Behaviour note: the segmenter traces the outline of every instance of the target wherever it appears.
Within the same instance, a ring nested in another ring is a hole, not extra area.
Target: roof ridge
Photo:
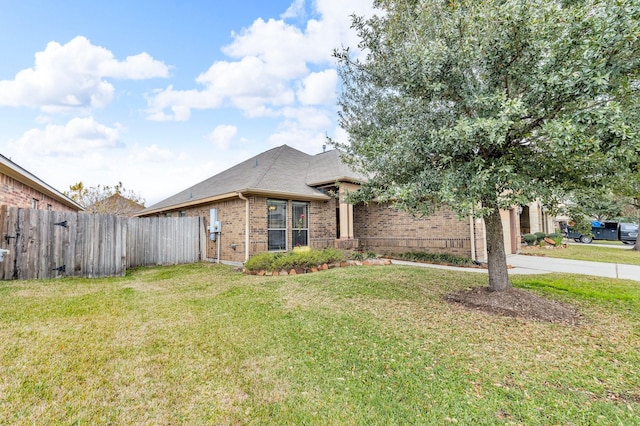
[[[278,158],[281,156],[284,149],[287,145],[286,144],[275,148],[274,149],[278,151],[276,155],[272,157],[271,161],[268,165],[263,172],[256,177],[253,182],[253,187],[257,187],[259,182],[262,180],[271,169]],[[254,157],[257,163],[260,156],[270,151],[270,149]]]

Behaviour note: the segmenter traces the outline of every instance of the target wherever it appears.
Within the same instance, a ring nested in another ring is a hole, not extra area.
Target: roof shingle
[[[355,181],[363,181],[362,177],[353,171],[340,160],[339,152],[334,150],[312,156],[286,145],[282,145],[257,155],[143,210],[139,215],[166,210],[183,206],[198,204],[212,198],[239,193],[256,193],[288,195],[293,198],[312,199],[324,199],[328,197],[313,187],[342,180]]]

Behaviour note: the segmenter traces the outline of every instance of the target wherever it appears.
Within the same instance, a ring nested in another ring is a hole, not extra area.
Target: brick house
[[[6,205],[12,207],[37,209],[59,211],[82,211],[85,209],[81,205],[52,187],[37,177],[21,167],[3,155],[0,155],[0,205]]]
[[[484,222],[468,218],[461,220],[452,211],[442,210],[428,217],[416,217],[378,202],[353,205],[347,203],[344,198],[345,192],[357,190],[363,178],[341,161],[338,151],[333,150],[314,155],[310,155],[284,145],[260,154],[141,211],[135,216],[203,216],[210,224],[210,209],[217,209],[217,218],[221,225],[221,231],[215,242],[209,240],[207,258],[216,258],[219,245],[221,261],[242,262],[259,252],[289,250],[298,245],[316,248],[334,247],[346,249],[360,248],[378,253],[397,253],[409,251],[444,252],[486,261]],[[515,252],[519,247],[519,219],[514,210],[504,212],[506,252]]]

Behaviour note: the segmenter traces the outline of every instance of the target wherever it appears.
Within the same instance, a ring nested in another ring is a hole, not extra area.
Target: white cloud
[[[176,154],[172,150],[160,148],[156,143],[149,146],[134,145],[131,150],[128,156],[128,161],[133,164],[158,163],[169,161],[176,158]]]
[[[320,18],[308,20],[304,28],[289,24],[282,19],[255,20],[251,26],[233,34],[233,42],[222,49],[224,53],[236,61],[221,61],[213,63],[209,69],[196,78],[196,82],[203,87],[196,89],[177,91],[170,87],[152,94],[148,99],[147,118],[160,121],[170,120],[183,121],[189,119],[191,109],[210,109],[230,105],[241,110],[249,117],[274,116],[281,114],[280,109],[293,106],[296,102],[296,88],[299,102],[304,105],[334,103],[337,77],[334,69],[311,74],[310,67],[333,64],[332,51],[341,46],[357,46],[357,39],[352,29],[350,15],[354,12],[370,16],[372,9],[371,0],[317,0],[313,4]],[[298,16],[304,9],[304,1],[295,0],[282,17]]]
[[[144,79],[168,76],[168,67],[145,53],[127,57],[124,61],[117,61],[111,52],[103,47],[92,45],[86,37],[78,36],[64,45],[53,41],[47,44],[45,50],[35,54],[35,63],[33,68],[24,69],[17,73],[14,80],[0,80],[0,105],[36,107],[48,112],[52,112],[103,107],[112,101],[115,89],[112,84],[103,78],[129,79]]]
[[[305,9],[304,10],[305,0],[295,0],[284,13],[280,16],[282,19],[295,18],[303,17]]]
[[[118,148],[123,146],[120,140],[120,126],[109,127],[95,121],[93,117],[86,118],[74,118],[64,125],[49,124],[43,129],[32,129],[24,133],[22,137],[17,140],[16,144],[20,152],[35,156],[57,156],[80,157],[90,152]]]
[[[309,74],[301,82],[301,86],[297,93],[297,97],[301,104],[306,105],[335,105],[338,76],[335,69],[328,69],[323,71]]]
[[[208,135],[208,139],[217,147],[221,149],[225,150],[231,146],[231,142],[237,133],[237,127],[232,125],[219,125]]]
[[[322,152],[322,146],[327,143],[326,140],[326,136],[324,132],[316,132],[301,128],[292,122],[287,122],[283,124],[278,132],[272,134],[268,139],[270,145],[275,147],[285,144],[310,154]]]

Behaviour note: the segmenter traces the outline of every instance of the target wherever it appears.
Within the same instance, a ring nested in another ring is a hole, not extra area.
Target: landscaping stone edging
[[[250,271],[243,267],[243,272],[248,275],[267,276],[283,276],[313,273],[321,271],[340,267],[361,266],[376,266],[391,265],[391,260],[387,259],[370,259],[363,261],[349,260],[338,263],[326,264],[328,263],[309,268],[293,268],[289,270],[271,271],[262,270],[254,271]]]

